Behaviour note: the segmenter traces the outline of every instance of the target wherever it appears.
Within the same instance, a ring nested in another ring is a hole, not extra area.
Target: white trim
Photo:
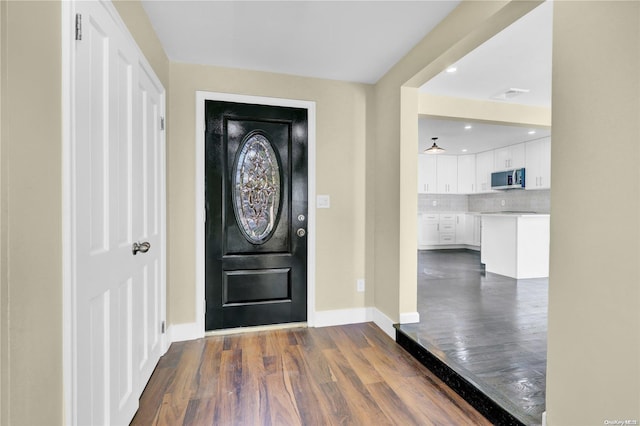
[[[371,308],[353,308],[349,309],[332,310],[322,311],[316,311],[316,322],[315,327],[323,327],[340,325],[361,323],[371,321]]]
[[[408,312],[404,313],[400,313],[400,324],[407,324],[416,323],[420,322],[420,316],[418,312]]]
[[[375,307],[367,307],[365,308],[358,308],[322,311],[316,312],[316,322],[315,327],[319,327],[334,326],[352,324],[367,322],[374,322],[383,331],[395,341],[396,334],[393,321],[387,316]]]
[[[200,338],[204,336],[203,330],[198,322],[194,322],[192,323],[186,323],[170,325],[167,329],[167,333],[166,334],[170,343],[183,341],[192,340]]]
[[[396,339],[396,331],[394,326],[394,322],[385,314],[376,308],[372,308],[372,318],[373,322],[395,341]]]
[[[196,114],[195,127],[196,131],[195,164],[195,274],[196,283],[195,302],[196,321],[199,331],[198,337],[203,337],[205,331],[204,314],[205,286],[205,254],[204,227],[205,223],[204,190],[204,160],[205,156],[204,147],[205,132],[204,101],[213,100],[240,103],[246,103],[307,109],[308,113],[308,179],[307,270],[307,324],[311,327],[315,326],[316,319],[315,304],[316,231],[315,193],[316,189],[316,105],[314,101],[297,100],[204,91],[196,91]]]
[[[61,84],[62,124],[62,156],[61,160],[62,174],[62,293],[63,369],[63,397],[64,423],[68,425],[77,424],[76,409],[77,402],[75,372],[76,360],[75,325],[73,319],[76,314],[76,307],[73,286],[74,257],[72,252],[74,240],[72,222],[73,203],[70,189],[72,184],[71,169],[72,160],[71,156],[72,134],[75,120],[73,105],[73,81],[75,81],[75,57],[73,53],[73,38],[70,29],[74,27],[73,17],[76,3],[70,2],[61,2],[61,69],[62,80]]]

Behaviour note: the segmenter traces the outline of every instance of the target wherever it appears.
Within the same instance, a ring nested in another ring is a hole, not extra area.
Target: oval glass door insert
[[[237,154],[232,176],[233,194],[234,200],[233,204],[237,222],[245,238],[252,244],[262,244],[269,239],[277,223],[280,206],[281,179],[278,159],[270,141],[264,135],[257,133],[252,133],[244,140]]]

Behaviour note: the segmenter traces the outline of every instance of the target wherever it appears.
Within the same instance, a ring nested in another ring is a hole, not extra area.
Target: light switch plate
[[[317,202],[317,208],[330,208],[330,196],[328,195],[317,195],[317,199],[316,204]]]

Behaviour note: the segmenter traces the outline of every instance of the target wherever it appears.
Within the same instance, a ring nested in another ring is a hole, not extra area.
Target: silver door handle
[[[134,242],[132,246],[132,252],[134,256],[135,255],[139,252],[144,253],[148,252],[151,246],[149,242],[141,242],[143,243]]]
[[[298,237],[303,237],[307,234],[306,233],[305,229],[301,228],[300,228],[298,229],[297,229],[296,233]]]

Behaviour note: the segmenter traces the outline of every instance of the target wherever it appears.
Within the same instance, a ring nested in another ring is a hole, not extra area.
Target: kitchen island
[[[485,271],[518,279],[547,277],[549,270],[549,236],[550,228],[549,223],[550,215],[545,214],[514,212],[503,212],[499,213],[488,213],[482,214],[481,246],[481,261],[485,266]]]

